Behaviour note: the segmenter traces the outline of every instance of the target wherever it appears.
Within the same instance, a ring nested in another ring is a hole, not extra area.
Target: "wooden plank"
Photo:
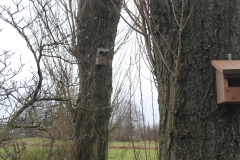
[[[239,93],[240,96],[240,87],[226,87],[225,89],[227,94],[230,93]]]
[[[224,74],[240,74],[240,60],[212,60],[211,63],[217,70]]]
[[[217,70],[216,71],[216,80],[217,96],[217,102],[218,104],[224,102],[225,98],[224,97],[225,93],[224,95],[224,86],[227,87],[225,83],[228,83],[224,81],[223,74],[221,73]]]
[[[240,102],[240,87],[226,87],[225,89],[226,93],[226,97],[225,102],[229,102],[238,103]]]
[[[223,103],[240,103],[240,95],[231,94],[227,94],[226,99],[227,100]]]
[[[229,63],[233,64],[236,68],[240,69],[240,60],[230,60]]]
[[[230,70],[229,73],[235,74],[239,74],[240,72],[239,73],[240,69],[240,60],[230,60],[229,63],[230,63],[236,67],[234,70]]]

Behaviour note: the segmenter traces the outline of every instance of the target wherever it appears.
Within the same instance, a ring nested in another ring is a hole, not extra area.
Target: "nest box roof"
[[[224,74],[240,74],[240,60],[212,60],[211,63],[218,71]]]

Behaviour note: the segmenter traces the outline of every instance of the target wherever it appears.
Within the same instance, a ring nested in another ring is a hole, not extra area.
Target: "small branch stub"
[[[108,49],[102,48],[97,48],[97,54],[96,61],[96,65],[108,65],[109,64]]]

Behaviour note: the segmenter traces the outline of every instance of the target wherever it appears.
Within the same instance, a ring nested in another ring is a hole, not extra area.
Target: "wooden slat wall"
[[[239,102],[240,102],[240,87],[227,87],[225,88],[226,92],[225,91],[226,95],[226,100],[224,101],[229,102],[236,102],[234,103]]]
[[[221,103],[224,102],[225,98],[224,100],[224,85],[229,85],[225,83],[227,82],[224,82],[223,74],[218,71],[217,69],[216,71],[216,80],[217,94],[217,103]]]

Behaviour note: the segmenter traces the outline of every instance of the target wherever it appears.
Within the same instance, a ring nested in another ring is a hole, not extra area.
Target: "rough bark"
[[[227,59],[227,53],[232,53],[234,57],[239,56],[239,52],[240,32],[239,28],[240,24],[240,1],[232,0],[205,0],[187,1],[184,10],[184,18],[190,17],[185,27],[182,31],[181,42],[182,47],[181,50],[180,63],[176,82],[176,76],[169,71],[164,63],[156,46],[159,46],[165,60],[172,71],[176,68],[174,53],[176,53],[179,46],[179,26],[176,22],[180,17],[182,0],[177,0],[173,2],[175,7],[176,15],[175,19],[172,6],[171,0],[151,0],[151,10],[153,26],[153,37],[158,41],[154,45],[155,51],[154,55],[156,59],[155,72],[157,79],[159,98],[160,126],[159,141],[160,146],[159,159],[185,160],[188,159],[218,159],[222,160],[229,159],[240,159],[240,150],[239,146],[240,140],[240,104],[231,104],[217,105],[216,99],[215,78],[215,71],[211,64],[211,60]],[[176,91],[176,98],[174,99],[174,91]]]
[[[114,6],[111,1],[99,0],[91,1],[80,1],[78,17],[78,44],[76,47],[76,56],[79,61],[79,66],[80,88],[79,92],[78,105],[76,109],[75,119],[76,131],[76,149],[77,147],[76,159],[87,160],[102,160],[107,159],[108,149],[108,124],[111,112],[111,108],[110,104],[112,88],[112,61],[114,53],[114,43],[116,35],[118,22],[120,17],[120,11],[121,3],[117,0],[112,0],[115,4]],[[108,58],[109,56],[109,64],[105,65],[96,65],[97,48],[101,48],[101,47],[109,49]]]

